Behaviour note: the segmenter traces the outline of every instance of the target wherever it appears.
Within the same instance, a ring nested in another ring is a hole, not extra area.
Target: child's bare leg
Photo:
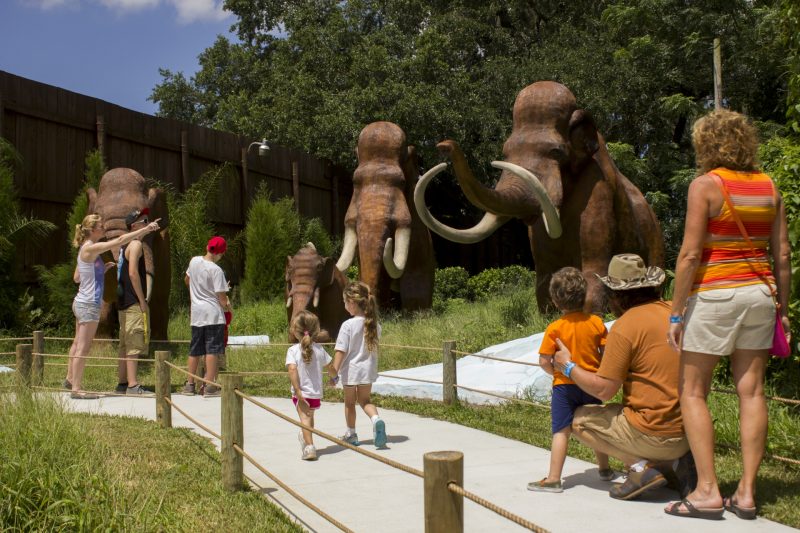
[[[602,470],[606,470],[610,468],[609,465],[609,456],[601,452],[596,451],[595,454],[596,454],[598,469],[602,471]]]
[[[564,463],[566,458],[569,439],[571,431],[570,425],[553,434],[551,449],[550,469],[545,482],[549,483],[556,482],[560,482]]]
[[[306,403],[298,401],[296,408],[301,422],[305,425],[314,428],[314,413]],[[313,433],[303,427],[302,431],[305,444],[309,445],[313,444]]]
[[[360,385],[356,386],[358,403],[367,415],[371,418],[374,416],[378,415],[378,411],[375,405],[371,403],[371,384],[364,385]],[[353,421],[355,421],[355,413],[354,415]]]
[[[356,418],[356,410],[355,410],[357,391],[357,386],[344,386],[344,393],[345,413],[346,423],[348,428],[355,428]]]

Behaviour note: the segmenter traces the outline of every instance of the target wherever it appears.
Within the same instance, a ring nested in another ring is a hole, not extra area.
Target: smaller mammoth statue
[[[344,248],[336,267],[345,272],[352,262],[357,248],[360,280],[367,284],[375,294],[380,306],[413,310],[429,308],[432,302],[435,263],[429,230],[420,219],[414,207],[414,192],[419,175],[415,148],[406,145],[406,135],[400,127],[390,122],[375,122],[366,126],[360,133],[357,148],[358,166],[353,175],[353,193],[345,218]],[[392,293],[399,295],[399,300]]]
[[[347,279],[337,267],[333,258],[322,257],[310,241],[294,255],[287,257],[285,272],[287,320],[290,326],[292,320],[300,311],[307,310],[317,315],[322,329],[327,331],[329,338],[322,337],[320,341],[325,342],[336,338],[341,324],[350,316],[344,307],[343,294]],[[289,342],[293,343],[297,341],[289,333]]]
[[[161,231],[147,235],[142,241],[147,283],[146,292],[150,309],[150,338],[155,339],[166,339],[169,316],[170,260],[168,222],[168,212],[165,193],[159,189],[148,187],[144,178],[137,171],[127,168],[114,168],[105,173],[101,178],[98,190],[88,189],[88,212],[98,214],[103,217],[106,239],[112,239],[128,231],[125,222],[126,217],[132,210],[148,208],[152,219],[160,219]],[[118,322],[116,308],[116,269],[111,269],[106,273],[104,294],[98,331],[98,336],[108,337],[114,335]],[[114,261],[118,261],[119,250],[113,250]]]

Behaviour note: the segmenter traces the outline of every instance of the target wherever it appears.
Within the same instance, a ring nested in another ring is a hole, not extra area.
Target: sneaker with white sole
[[[189,395],[191,396],[196,394],[195,389],[195,383],[189,383],[187,380],[181,390],[181,394],[185,395]]]
[[[542,492],[559,493],[563,492],[561,481],[549,482],[546,481],[547,478],[544,478],[539,481],[533,482],[528,483],[527,489],[531,491]]]
[[[150,392],[145,389],[139,384],[136,385],[132,387],[127,387],[126,391],[126,395],[138,395],[147,394]]]
[[[610,468],[606,468],[604,469],[599,469],[598,472],[599,478],[604,481],[611,481],[616,477],[616,473]]]
[[[120,394],[125,394],[128,388],[128,382],[121,382],[116,385],[115,390],[114,392]]]
[[[353,446],[359,446],[360,444],[359,440],[358,439],[357,433],[353,432],[355,433],[350,434],[346,434],[338,438],[343,441]]]
[[[221,387],[214,385],[209,384],[204,387],[203,395],[205,398],[216,397],[221,396]]]
[[[387,437],[385,429],[385,423],[382,419],[378,419],[374,425],[374,445],[378,448],[385,448],[387,441]]]
[[[317,453],[314,445],[306,445],[303,450],[302,456],[302,460],[313,461],[317,460]]]

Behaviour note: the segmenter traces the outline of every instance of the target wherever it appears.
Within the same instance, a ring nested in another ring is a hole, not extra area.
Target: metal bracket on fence
[[[156,361],[156,418],[161,428],[172,428],[172,410],[169,402],[171,399],[171,384],[170,367],[165,363],[171,359],[171,352],[167,351],[155,351]]]
[[[228,490],[232,491],[241,490],[245,487],[243,473],[243,457],[234,449],[235,444],[244,450],[243,411],[243,399],[236,394],[236,390],[243,387],[243,377],[237,374],[224,372],[219,375],[220,384],[222,389],[221,408],[221,456],[223,485]]]
[[[448,484],[453,482],[463,487],[463,453],[456,451],[440,451],[424,453],[424,517],[425,533],[462,533],[464,529],[463,496],[452,492],[448,488]]]

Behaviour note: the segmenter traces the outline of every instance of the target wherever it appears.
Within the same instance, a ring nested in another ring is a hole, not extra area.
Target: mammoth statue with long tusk
[[[381,307],[394,307],[409,310],[429,308],[432,302],[435,263],[430,234],[413,207],[414,189],[419,176],[416,153],[413,147],[406,147],[406,135],[399,126],[390,122],[375,122],[366,126],[360,133],[357,148],[358,166],[353,175],[353,193],[345,218],[345,230],[343,248],[337,267],[343,272],[351,265],[357,249],[360,279],[375,293]]]
[[[564,266],[572,266],[581,269],[588,283],[585,311],[602,313],[606,308],[605,292],[596,275],[606,276],[608,262],[614,254],[626,252],[639,254],[650,265],[662,265],[664,257],[662,232],[654,213],[639,190],[619,171],[610,157],[604,141],[588,112],[578,108],[575,97],[564,85],[543,80],[526,87],[518,94],[513,109],[513,129],[503,148],[504,161],[493,161],[492,166],[503,171],[495,188],[485,187],[475,179],[459,146],[450,139],[436,145],[440,152],[451,159],[455,175],[467,199],[485,212],[483,219],[471,229],[454,229],[436,220],[426,208],[424,200],[425,189],[434,176],[446,168],[446,162],[435,166],[420,179],[415,192],[415,202],[419,215],[429,228],[445,238],[462,243],[473,243],[482,240],[511,218],[518,218],[527,223],[536,272],[536,290],[538,306],[543,311],[550,308],[549,285],[552,274]]]

